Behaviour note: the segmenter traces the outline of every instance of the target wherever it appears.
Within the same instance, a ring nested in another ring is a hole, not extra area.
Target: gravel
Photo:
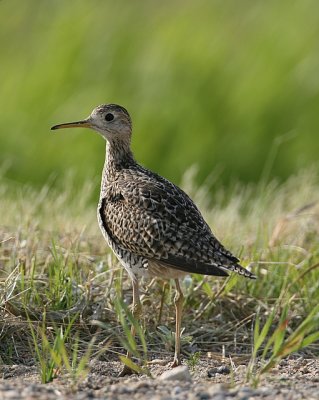
[[[22,365],[0,366],[0,400],[25,400],[49,400],[58,398],[64,400],[100,399],[121,400],[128,399],[175,400],[251,400],[255,399],[272,400],[296,400],[303,399],[312,400],[319,399],[319,361],[315,359],[306,359],[299,357],[284,360],[268,374],[263,376],[258,387],[254,388],[245,383],[246,368],[242,365],[232,370],[230,366],[221,366],[209,359],[201,359],[191,370],[185,365],[169,371],[167,365],[151,365],[151,372],[154,379],[144,376],[133,375],[128,377],[118,378],[117,374],[120,369],[120,362],[113,362],[91,361],[89,374],[79,382],[75,382],[68,375],[62,375],[49,384],[40,384],[39,373],[35,367],[27,367]]]
[[[180,381],[191,382],[192,380],[189,370],[187,366],[178,366],[178,367],[171,369],[168,370],[164,372],[160,375],[158,379],[160,380],[173,381]]]

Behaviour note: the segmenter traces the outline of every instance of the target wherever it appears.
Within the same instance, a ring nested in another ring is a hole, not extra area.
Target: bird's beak
[[[73,122],[59,124],[52,127],[51,126],[51,130],[54,130],[66,128],[72,128],[76,127],[81,128],[92,128],[92,124],[90,120],[89,119],[85,119],[85,120]]]

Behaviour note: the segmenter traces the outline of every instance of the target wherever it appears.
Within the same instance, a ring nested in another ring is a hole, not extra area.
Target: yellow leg
[[[176,294],[174,300],[176,312],[176,323],[175,344],[175,352],[172,367],[175,367],[181,364],[180,355],[180,338],[181,328],[182,312],[184,297],[178,279],[175,279],[176,290]]]
[[[133,279],[132,281],[133,295],[133,307],[132,312],[134,319],[138,319],[140,315],[142,310],[142,306],[140,300],[139,289],[139,285],[137,279]],[[119,377],[132,374],[135,373],[133,370],[126,365],[124,365],[124,366],[120,373],[119,372]],[[134,324],[131,327],[131,333],[134,338],[135,334],[136,334]],[[126,356],[127,358],[131,358],[131,353],[128,351]]]
[[[163,309],[165,298],[166,290],[168,286],[168,283],[166,282],[164,282],[162,288],[162,295],[160,304],[159,317],[158,315],[157,325],[160,325],[161,320],[162,316]]]

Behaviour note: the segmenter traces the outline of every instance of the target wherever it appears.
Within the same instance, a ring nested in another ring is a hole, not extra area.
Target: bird
[[[133,301],[132,310],[134,318],[139,318],[142,312],[139,289],[141,278],[159,278],[163,280],[174,279],[176,292],[174,299],[176,317],[174,357],[170,367],[175,367],[181,364],[180,343],[183,304],[184,298],[179,280],[189,273],[226,277],[233,271],[247,278],[256,279],[255,275],[240,265],[239,259],[223,246],[215,236],[199,210],[189,196],[178,186],[156,173],[140,165],[135,159],[131,149],[132,121],[128,111],[122,106],[115,104],[103,104],[94,108],[90,115],[82,120],[54,125],[51,130],[66,128],[90,128],[99,133],[106,141],[106,155],[102,174],[100,194],[97,210],[98,223],[106,242],[127,272],[132,282]],[[122,376],[133,372],[126,364],[120,374]],[[134,337],[135,330],[133,325],[131,331]]]

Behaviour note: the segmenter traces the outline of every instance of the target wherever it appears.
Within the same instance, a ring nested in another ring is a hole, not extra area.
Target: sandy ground
[[[35,366],[15,365],[8,366],[0,365],[0,399],[44,399],[49,400],[58,398],[71,400],[76,399],[151,399],[155,400],[164,399],[175,399],[179,400],[190,399],[198,400],[257,399],[319,399],[319,360],[299,357],[282,360],[281,364],[262,378],[257,388],[253,388],[245,383],[246,365],[238,365],[233,371],[226,364],[224,367],[210,359],[201,359],[194,367],[189,370],[191,377],[180,380],[166,380],[160,379],[161,374],[169,369],[168,365],[153,364],[150,368],[153,378],[135,375],[119,378],[117,376],[121,366],[119,362],[91,361],[88,375],[78,382],[73,382],[69,376],[62,375],[49,384],[41,384],[38,371]]]

